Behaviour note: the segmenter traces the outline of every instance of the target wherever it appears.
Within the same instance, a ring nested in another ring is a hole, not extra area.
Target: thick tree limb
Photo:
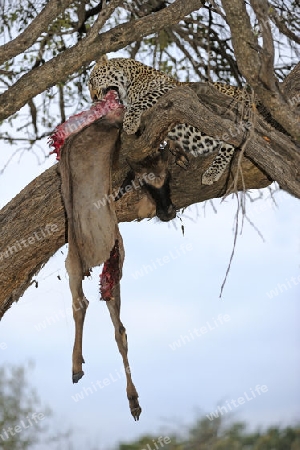
[[[274,44],[271,29],[270,22],[268,19],[268,14],[269,6],[267,0],[250,0],[250,4],[256,15],[261,33],[263,43],[260,52],[261,67],[260,68],[260,78],[263,83],[267,87],[272,91],[276,91],[276,79],[274,75]]]
[[[19,34],[16,38],[0,47],[0,66],[6,61],[18,55],[23,52],[31,46],[43,32],[46,32],[49,25],[75,0],[50,0],[45,7],[20,35]]]
[[[101,34],[91,42],[88,36],[80,41],[74,46],[68,49],[43,65],[31,71],[18,80],[13,86],[0,96],[0,121],[4,120],[16,112],[32,98],[52,86],[59,82],[65,81],[68,77],[82,67],[86,67],[91,61],[96,60],[105,53],[119,50],[129,44],[178,22],[193,11],[202,7],[202,0],[177,0],[166,8],[143,18],[120,25],[109,31]]]
[[[32,277],[66,241],[66,229],[65,216],[60,191],[60,180],[56,164],[34,180],[0,212],[0,224],[2,232],[0,247],[0,316],[20,297],[32,282]],[[158,148],[166,133],[175,123],[186,122],[191,123],[210,135],[221,138],[239,147],[244,143],[247,136],[239,123],[237,109],[232,107],[232,99],[201,83],[191,84],[193,89],[186,87],[178,87],[163,96],[158,103],[144,114],[139,137],[122,134],[122,145],[118,166],[114,169],[113,182],[113,189],[117,190],[125,177],[129,168],[125,159],[139,160]],[[237,190],[263,188],[270,184],[272,179],[278,181],[282,188],[300,198],[300,153],[289,137],[274,129],[263,121],[262,117],[256,117],[256,121],[250,126],[251,140],[247,141],[245,153],[254,163],[243,156],[242,160],[243,182],[240,176],[237,185]],[[233,189],[233,176],[237,170],[238,157],[235,158],[231,167],[218,182],[211,186],[201,186],[201,178],[203,173],[211,163],[215,156],[190,158],[190,166],[186,172],[170,161],[172,201],[179,208],[185,207],[191,204],[222,196]],[[140,189],[126,194],[116,205],[119,222],[137,220],[137,205],[143,193]]]
[[[300,114],[300,62],[299,62],[290,73],[286,78],[282,84],[281,82],[281,88],[287,98],[290,105],[295,108],[297,113]]]
[[[278,82],[273,73],[270,74],[270,70],[273,70],[273,63],[270,67],[268,65],[272,59],[272,48],[270,48],[270,35],[268,25],[268,17],[265,13],[264,27],[262,18],[263,14],[261,2],[254,0],[251,3],[258,15],[258,19],[261,25],[261,30],[264,41],[263,49],[259,46],[257,38],[252,29],[249,16],[247,12],[245,2],[238,0],[221,0],[226,14],[226,19],[230,27],[232,36],[232,41],[238,66],[240,71],[254,90],[261,102],[268,108],[272,115],[288,132],[291,136],[300,141],[300,125],[298,116],[278,87]],[[263,7],[267,2],[262,2]]]

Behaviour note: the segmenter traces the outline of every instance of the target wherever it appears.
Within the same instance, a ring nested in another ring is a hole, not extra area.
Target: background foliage
[[[248,431],[246,423],[220,417],[210,421],[206,416],[199,416],[193,423],[185,427],[184,431],[179,432],[162,432],[145,435],[133,441],[120,443],[114,450],[155,450],[159,449],[172,450],[281,450],[300,450],[300,426],[296,425],[283,428],[276,425],[265,430]],[[49,448],[58,449],[62,448],[72,450],[77,448],[70,440],[75,434],[70,431],[58,431],[52,430],[48,434],[49,418],[52,414],[51,410],[43,405],[36,391],[30,384],[28,378],[33,368],[31,364],[25,367],[20,366],[0,367],[0,435],[11,426],[12,430],[23,421],[28,425],[27,417],[31,417],[33,413],[42,412],[45,416],[47,425],[42,421],[36,423],[30,427],[22,429],[21,433],[16,433],[4,441],[0,438],[0,448],[4,450],[22,450],[39,448],[39,442],[46,442]],[[166,445],[161,439],[162,445],[158,440],[158,436],[169,437]],[[99,446],[93,445],[91,450],[97,450]]]
[[[51,424],[52,430],[49,431],[52,413],[51,409],[43,404],[36,390],[30,383],[28,379],[33,369],[32,362],[25,366],[10,366],[0,367],[0,448],[4,450],[24,450],[38,448],[41,442],[47,442],[47,446],[51,449],[65,448],[69,440],[70,430],[53,430],[53,421]],[[18,427],[15,432],[15,427]]]

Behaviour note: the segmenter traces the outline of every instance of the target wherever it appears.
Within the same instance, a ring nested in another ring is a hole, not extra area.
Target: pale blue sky
[[[231,253],[236,199],[229,198],[224,202],[214,201],[217,215],[207,203],[205,216],[201,205],[190,207],[184,215],[185,237],[181,232],[179,219],[167,224],[154,220],[120,225],[126,252],[122,286],[122,319],[127,331],[133,380],[139,393],[143,410],[139,422],[134,422],[128,409],[121,359],[114,338],[114,334],[105,303],[99,301],[98,286],[99,269],[94,269],[92,279],[84,282],[86,296],[91,301],[87,313],[84,334],[85,375],[77,385],[71,383],[71,358],[74,330],[72,317],[70,313],[71,300],[65,268],[66,246],[52,258],[37,277],[39,288],[31,287],[20,300],[5,314],[0,327],[0,341],[8,347],[0,350],[2,364],[22,364],[30,359],[36,362],[30,381],[37,389],[43,401],[51,406],[56,416],[57,430],[69,425],[75,429],[77,444],[97,443],[99,449],[107,449],[118,441],[132,439],[147,431],[166,436],[170,430],[184,431],[184,425],[192,421],[198,411],[207,414],[235,399],[250,396],[256,385],[267,386],[267,391],[233,409],[236,419],[246,419],[253,427],[276,423],[291,424],[299,419],[300,391],[299,331],[300,261],[299,201],[280,191],[277,210],[269,200],[261,200],[247,206],[248,215],[264,236],[265,243],[251,226],[245,223],[243,234],[239,236],[230,274],[221,300],[219,293]],[[19,163],[16,157],[0,178],[1,206],[13,197],[30,181],[55,161],[54,157],[38,167],[35,156],[26,153]],[[213,325],[220,314],[231,318],[217,327]],[[98,382],[108,384],[92,394],[86,395]],[[192,330],[206,327],[214,328],[199,336]],[[170,262],[159,265],[164,256],[169,256]],[[2,151],[0,158],[1,168],[6,159]],[[183,341],[185,335],[192,336],[191,342]],[[146,264],[155,270],[145,273]]]

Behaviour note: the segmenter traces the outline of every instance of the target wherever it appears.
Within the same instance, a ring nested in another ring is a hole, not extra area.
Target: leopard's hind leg
[[[202,177],[202,184],[210,185],[219,180],[222,175],[230,163],[235,150],[233,146],[222,141],[211,137],[200,131],[197,128],[187,124],[179,124],[168,133],[168,138],[179,144],[187,154],[190,153],[195,157],[211,153],[218,150],[218,153],[210,167],[205,171]]]

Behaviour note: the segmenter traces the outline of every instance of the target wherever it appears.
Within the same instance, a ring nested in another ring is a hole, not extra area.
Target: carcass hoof
[[[189,160],[186,155],[181,155],[176,158],[176,164],[180,167],[185,170],[187,170],[189,165]]]
[[[137,397],[131,397],[129,400],[129,402],[131,413],[135,421],[138,421],[139,419],[140,413],[141,415],[142,410],[137,399]]]
[[[138,421],[142,410],[139,406],[138,408],[132,409],[131,408],[131,413],[135,421]]]
[[[182,168],[182,169],[187,170],[187,169],[189,165],[189,159],[186,153],[178,141],[170,140],[168,142],[169,149],[171,153],[175,156],[175,160],[176,164]]]
[[[76,383],[83,377],[84,373],[85,372],[81,371],[77,373],[73,373],[72,378],[73,383]]]

